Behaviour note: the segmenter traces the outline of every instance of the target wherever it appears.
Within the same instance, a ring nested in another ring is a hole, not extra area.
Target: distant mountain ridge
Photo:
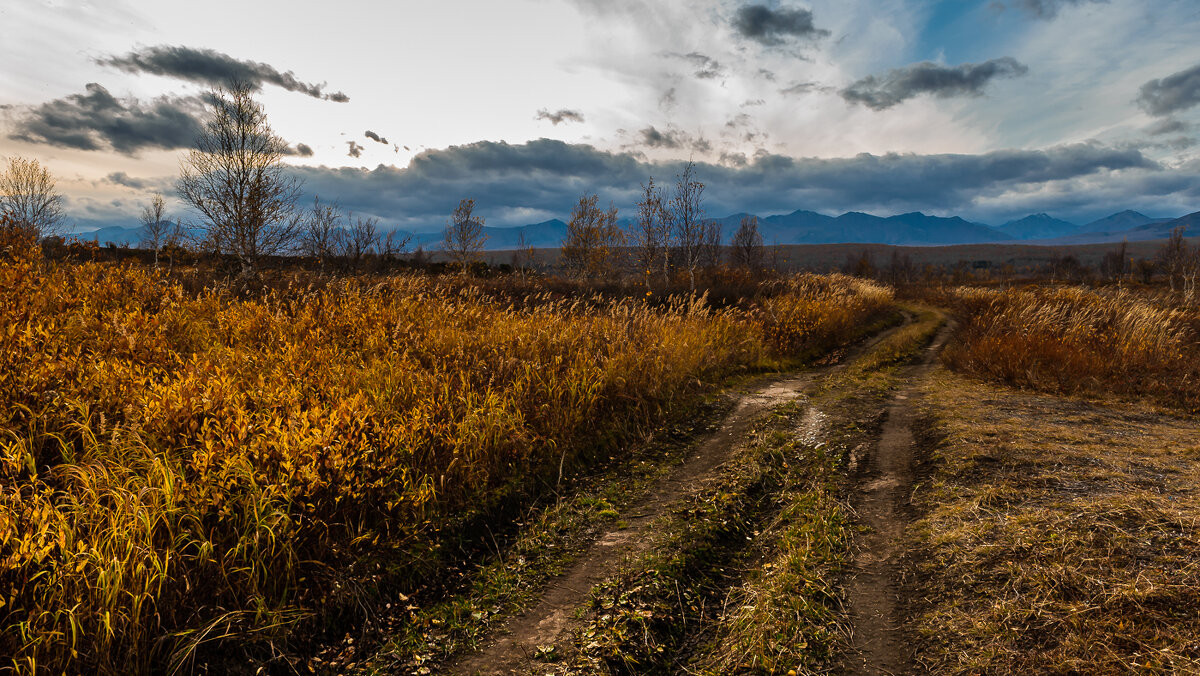
[[[1032,244],[1078,244],[1165,239],[1175,227],[1184,226],[1188,235],[1200,236],[1200,212],[1173,219],[1153,218],[1137,212],[1126,210],[1081,226],[1043,214],[1035,214],[994,227],[956,217],[940,217],[914,212],[885,217],[858,212],[848,212],[835,217],[806,210],[797,210],[790,213],[760,217],[758,221],[764,244],[817,244],[852,243],[927,246],[1021,241]],[[484,227],[488,238],[485,249],[491,251],[517,249],[523,234],[525,245],[537,248],[559,248],[566,235],[568,225],[558,218],[537,223],[510,227]],[[141,227],[110,226],[73,235],[80,239],[109,243],[136,245],[141,239]],[[440,228],[405,232],[411,236],[410,248],[437,249],[441,244],[444,232]],[[724,242],[728,242],[744,218],[751,214],[740,213],[714,219],[721,224]],[[627,227],[632,223],[626,218],[621,224]]]
[[[1063,236],[1077,232],[1079,228],[1076,224],[1052,217],[1045,213],[1038,213],[1016,220],[1005,223],[997,229],[1017,240],[1040,239],[1045,239]]]

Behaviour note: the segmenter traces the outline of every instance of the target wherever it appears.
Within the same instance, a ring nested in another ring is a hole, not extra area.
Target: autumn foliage
[[[613,446],[629,430],[653,425],[703,387],[739,369],[753,368],[846,341],[891,299],[882,288],[845,278],[798,277],[760,302],[715,311],[697,296],[664,303],[596,298],[503,300],[468,285],[418,277],[351,279],[318,289],[293,289],[244,300],[216,287],[195,294],[149,270],[96,263],[55,265],[33,253],[0,259],[0,651],[17,671],[155,672],[187,663],[200,649],[282,635],[363,593],[362,561],[385,561],[397,585],[436,568],[439,548],[465,520],[511,500],[531,500],[565,460],[569,467]]]

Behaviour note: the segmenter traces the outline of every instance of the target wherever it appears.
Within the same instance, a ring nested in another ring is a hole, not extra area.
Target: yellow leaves
[[[70,610],[71,632],[49,616],[26,654],[53,664],[67,654],[61,642],[77,627],[81,654],[102,655],[119,635],[129,650],[196,626],[159,626],[157,622],[205,622],[206,607],[258,614],[266,606],[298,610],[292,586],[312,562],[335,558],[348,546],[387,546],[385,534],[433,532],[503,483],[556,464],[634,420],[641,423],[710,376],[761,360],[769,345],[798,351],[835,341],[887,300],[885,292],[857,280],[805,277],[786,283],[756,309],[716,310],[702,297],[612,299],[539,295],[499,301],[478,287],[456,288],[422,277],[342,282],[317,291],[280,292],[242,301],[215,289],[195,295],[135,269],[98,265],[29,267],[27,277],[13,276],[13,264],[1,264],[0,311],[0,425],[19,416],[18,439],[0,439],[0,479],[24,482],[17,492],[0,492],[0,574],[13,570],[26,583],[6,603]],[[172,618],[147,619],[160,594],[169,596]],[[54,491],[37,474],[54,477]]]

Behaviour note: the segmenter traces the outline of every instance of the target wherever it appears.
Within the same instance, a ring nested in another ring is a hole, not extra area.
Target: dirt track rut
[[[911,658],[905,647],[902,629],[903,605],[899,563],[914,475],[914,455],[912,426],[914,417],[913,396],[918,383],[933,367],[935,358],[953,328],[946,324],[926,349],[919,363],[906,369],[904,383],[893,397],[875,448],[871,453],[852,501],[859,524],[869,529],[857,543],[854,565],[855,572],[846,589],[854,630],[853,653],[847,660],[846,669],[852,674],[912,674]]]

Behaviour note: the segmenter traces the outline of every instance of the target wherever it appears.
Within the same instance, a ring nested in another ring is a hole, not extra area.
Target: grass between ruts
[[[915,323],[895,331],[840,372],[836,387],[826,388],[812,401],[796,401],[775,408],[758,426],[717,483],[686,502],[654,530],[663,533],[649,552],[629,563],[620,574],[595,588],[582,625],[575,633],[574,649],[565,654],[557,645],[540,652],[548,664],[538,666],[538,673],[553,669],[565,673],[823,673],[835,667],[849,644],[849,625],[839,579],[849,558],[854,527],[845,500],[847,465],[855,448],[871,441],[882,420],[882,409],[897,381],[897,368],[916,355],[942,322],[941,314],[921,308]]]
[[[992,386],[939,369],[922,389],[923,441],[930,449],[928,477],[914,494],[921,517],[913,529],[911,572],[914,588],[914,625],[921,638],[916,655],[928,671],[941,674],[1116,673],[1200,673],[1200,457],[1200,422],[1163,414],[1147,405],[1125,402],[1094,402]]]

